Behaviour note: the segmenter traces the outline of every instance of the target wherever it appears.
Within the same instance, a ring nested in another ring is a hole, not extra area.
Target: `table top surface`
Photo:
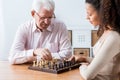
[[[79,69],[76,69],[72,70],[59,74],[48,73],[46,72],[36,71],[28,69],[28,67],[30,64],[15,65],[11,65],[8,61],[0,61],[0,80],[83,80],[80,75],[79,73]]]

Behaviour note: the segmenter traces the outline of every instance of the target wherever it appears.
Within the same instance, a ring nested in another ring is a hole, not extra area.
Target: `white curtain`
[[[4,56],[3,57],[4,51],[4,30],[3,17],[2,8],[3,10],[2,5],[2,0],[0,0],[0,60],[2,60]]]

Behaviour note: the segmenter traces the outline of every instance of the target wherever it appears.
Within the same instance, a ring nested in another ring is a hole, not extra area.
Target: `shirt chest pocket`
[[[53,42],[55,43],[48,43],[45,45],[45,49],[46,48],[50,50],[50,52],[55,53],[59,51],[59,47],[57,42]]]

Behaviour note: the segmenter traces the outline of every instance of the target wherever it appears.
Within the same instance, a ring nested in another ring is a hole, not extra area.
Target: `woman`
[[[79,69],[80,69],[80,75],[84,78],[82,79],[89,80],[117,80],[120,75],[120,40],[120,5],[120,0],[86,0],[86,4],[87,18],[93,26],[98,26],[99,24],[98,35],[100,37],[98,41],[93,48],[94,59],[93,57],[93,59],[84,57],[85,56],[75,56],[75,55],[70,58],[70,60],[82,61],[86,61],[88,63],[82,63],[82,64]]]

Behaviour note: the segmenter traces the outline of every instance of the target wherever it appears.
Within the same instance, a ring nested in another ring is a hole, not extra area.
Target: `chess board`
[[[35,62],[34,60],[33,65],[31,65],[27,68],[29,69],[39,71],[51,73],[57,74],[62,73],[73,69],[80,68],[78,67],[82,64],[78,63],[80,62],[68,61],[54,60],[50,61],[42,61],[36,62],[38,61]]]

